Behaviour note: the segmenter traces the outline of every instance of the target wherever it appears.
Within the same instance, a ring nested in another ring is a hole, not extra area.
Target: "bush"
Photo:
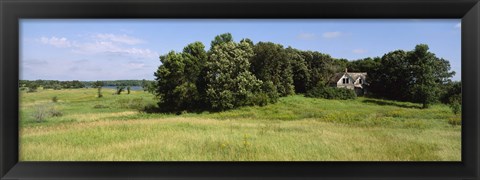
[[[450,117],[448,121],[448,123],[452,125],[452,126],[461,125],[461,117],[459,116],[452,116],[454,117]]]
[[[308,91],[307,92],[305,95],[307,97],[322,98],[329,99],[340,99],[344,100],[349,99],[355,99],[356,97],[356,95],[354,91],[350,89],[344,88],[327,87],[323,87],[319,86],[321,87],[316,87]]]
[[[118,105],[122,108],[132,109],[139,110],[144,110],[145,106],[145,104],[143,98],[133,98],[131,99],[121,99],[117,101]]]
[[[49,115],[52,117],[59,117],[63,115],[63,113],[57,109],[52,107],[52,108],[49,109]]]
[[[63,113],[57,109],[51,104],[42,104],[35,106],[34,110],[32,114],[33,118],[36,122],[42,122],[46,121],[48,117],[58,117],[63,116]]]
[[[449,98],[449,105],[452,110],[452,112],[456,115],[460,113],[461,113],[462,109],[461,104],[461,94],[457,94],[459,95],[453,95],[453,96]]]
[[[57,101],[58,103],[58,98],[59,97],[56,96],[52,97],[52,102],[56,103]]]
[[[263,93],[258,93],[251,96],[247,101],[247,105],[251,105],[264,106],[268,104],[269,100],[267,93]]]
[[[36,106],[34,111],[32,115],[34,120],[37,122],[44,122],[48,116],[49,112],[48,114],[48,109],[46,105],[40,105]]]
[[[109,106],[101,105],[102,104],[98,104],[96,105],[92,108],[98,109],[109,108]]]

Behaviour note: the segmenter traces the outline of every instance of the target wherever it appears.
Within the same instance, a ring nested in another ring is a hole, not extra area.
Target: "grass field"
[[[130,94],[113,95],[114,90],[103,89],[104,98],[96,98],[96,89],[73,89],[69,90],[40,90],[34,93],[20,92],[20,161],[205,161],[213,160],[218,161],[349,161],[461,161],[461,126],[448,124],[449,120],[457,118],[446,105],[434,105],[428,109],[420,109],[420,104],[390,101],[367,98],[358,98],[354,100],[331,100],[307,98],[298,95],[281,98],[278,103],[262,107],[246,107],[219,113],[210,113],[154,114],[145,113],[137,110],[147,105],[155,105],[154,96],[142,91],[134,91]],[[38,122],[39,113],[46,117],[44,121]],[[58,102],[51,102],[54,96],[58,97]]]

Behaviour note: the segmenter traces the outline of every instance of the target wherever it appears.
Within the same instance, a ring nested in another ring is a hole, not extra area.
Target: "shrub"
[[[248,100],[247,105],[253,105],[264,106],[268,104],[269,100],[267,93],[263,93],[258,93],[251,96]]]
[[[461,117],[456,115],[457,116],[450,117],[448,121],[448,123],[452,125],[452,126],[461,125]]]
[[[37,122],[44,122],[46,119],[48,115],[48,109],[46,105],[37,105],[34,110],[33,115],[32,113],[33,119]]]
[[[53,106],[49,104],[42,104],[35,106],[35,107],[32,115],[34,120],[37,122],[44,122],[49,117],[58,117],[63,116],[63,113],[57,109]]]
[[[63,115],[63,113],[57,109],[53,107],[51,108],[50,108],[48,112],[51,117],[59,117]]]
[[[461,104],[461,95],[455,95],[449,98],[449,105],[452,110],[452,112],[456,115],[460,113],[461,113],[462,109]]]
[[[131,99],[121,99],[117,101],[118,105],[122,108],[133,109],[140,110],[144,110],[145,106],[145,104],[143,98],[133,98]]]
[[[98,104],[96,105],[92,108],[98,109],[109,108],[109,106]]]
[[[120,95],[122,91],[123,92],[125,88],[125,86],[118,86],[117,85],[115,94]]]
[[[356,97],[356,95],[354,91],[350,89],[345,88],[325,87],[320,86],[318,87],[312,88],[311,90],[307,91],[308,92],[304,95],[307,97],[321,98],[330,99],[340,99],[344,100],[349,99],[355,99]]]
[[[58,103],[58,98],[59,97],[56,96],[52,97],[52,102],[56,103],[57,101]]]

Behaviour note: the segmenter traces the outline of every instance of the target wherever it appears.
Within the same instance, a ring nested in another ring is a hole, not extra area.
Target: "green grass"
[[[262,107],[246,107],[219,113],[184,113],[180,115],[168,114],[149,114],[138,110],[143,106],[154,105],[156,101],[153,95],[140,91],[132,91],[132,94],[113,95],[114,90],[103,89],[104,98],[96,98],[96,89],[74,89],[70,90],[40,90],[34,93],[21,92],[20,101],[20,160],[25,161],[205,161],[213,160],[228,161],[408,161],[461,161],[461,126],[448,123],[458,117],[452,113],[448,106],[437,104],[428,109],[420,109],[420,104],[364,98],[358,98],[354,100],[331,100],[308,98],[298,95],[281,98],[278,103]],[[61,115],[53,117],[49,116],[42,122],[35,121],[34,115],[37,107],[44,107],[60,111]],[[58,97],[58,103],[51,102],[54,96]]]

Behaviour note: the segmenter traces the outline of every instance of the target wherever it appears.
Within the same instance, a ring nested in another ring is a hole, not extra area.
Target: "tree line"
[[[200,42],[194,42],[188,45],[180,52],[171,51],[160,57],[161,64],[155,73],[155,93],[160,100],[158,104],[161,110],[170,112],[207,110],[212,111],[221,111],[242,106],[255,105],[264,105],[277,102],[278,98],[295,94],[316,94],[333,93],[344,94],[350,97],[352,92],[329,87],[331,78],[337,73],[341,73],[346,67],[350,71],[367,72],[370,94],[374,97],[421,103],[425,109],[431,104],[442,101],[448,103],[454,100],[450,97],[445,96],[459,96],[460,92],[455,90],[460,82],[452,82],[450,78],[454,75],[447,60],[437,57],[429,51],[428,46],[424,44],[420,44],[410,51],[396,50],[379,57],[369,58],[353,61],[334,58],[329,55],[314,51],[304,51],[269,42],[259,42],[255,44],[248,38],[235,42],[230,32],[216,36],[211,42],[209,50],[205,50],[205,46]]]
[[[38,87],[42,87],[44,89],[53,89],[57,90],[64,89],[71,89],[91,87],[96,88],[98,85],[99,81],[80,81],[76,80],[70,81],[48,80],[19,80],[19,87],[27,90],[32,92],[36,91]],[[142,80],[104,80],[100,81],[102,86],[123,86],[127,87],[132,86],[140,86],[144,89],[148,89],[153,83],[153,81],[144,79]]]

